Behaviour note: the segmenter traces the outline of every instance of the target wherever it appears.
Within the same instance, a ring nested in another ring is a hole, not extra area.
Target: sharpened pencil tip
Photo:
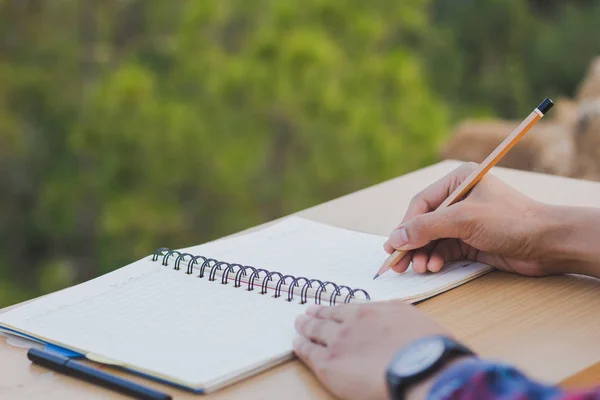
[[[379,276],[379,274],[375,274],[375,277],[374,275],[373,280],[377,279]]]

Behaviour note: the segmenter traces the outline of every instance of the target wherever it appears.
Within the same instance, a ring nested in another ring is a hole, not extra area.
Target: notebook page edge
[[[295,358],[292,347],[290,343],[290,350],[282,353],[278,357],[273,357],[267,361],[260,363],[256,363],[255,365],[232,373],[219,379],[213,380],[205,385],[204,390],[207,393],[211,393],[240,382],[258,374],[273,368]]]

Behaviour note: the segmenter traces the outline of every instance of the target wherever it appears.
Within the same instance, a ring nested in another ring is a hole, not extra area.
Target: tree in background
[[[312,205],[432,163],[451,123],[462,117],[480,115],[519,119],[543,98],[573,94],[592,57],[600,54],[600,1],[485,0],[393,0],[207,0],[167,2],[160,0],[49,1],[39,0],[0,0],[0,188],[0,306],[81,281],[129,263],[163,246],[178,248],[197,244]]]
[[[480,115],[516,119],[520,119],[533,107],[546,97],[572,96],[592,59],[600,53],[600,0],[559,1],[535,0],[491,0],[483,2],[475,0],[449,1],[437,0],[432,3],[430,17],[436,28],[429,31],[430,35],[424,40],[417,42],[415,47],[425,56],[428,75],[436,93],[440,94],[451,107],[453,117]]]
[[[0,303],[6,304],[39,292],[44,292],[109,271],[164,246],[183,248],[329,199],[434,162],[435,150],[448,127],[445,107],[428,88],[417,53],[406,45],[406,38],[423,36],[427,31],[426,2],[306,0],[300,1],[157,1],[54,2],[13,0],[0,2],[0,68],[3,78],[0,85],[2,164],[0,183],[7,190],[0,196],[2,239],[0,257],[1,275],[6,283]],[[29,292],[16,293],[20,287],[29,287]]]

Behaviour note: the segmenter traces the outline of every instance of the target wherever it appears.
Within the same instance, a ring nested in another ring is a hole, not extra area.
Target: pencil
[[[447,207],[462,199],[485,175],[494,165],[498,163],[501,159],[552,107],[553,103],[551,99],[546,98],[538,107],[534,109],[528,117],[496,148],[465,180],[462,184],[453,191],[450,195],[437,209],[442,209]],[[403,251],[395,250],[384,262],[376,274],[373,279],[376,279],[400,261],[408,251]]]

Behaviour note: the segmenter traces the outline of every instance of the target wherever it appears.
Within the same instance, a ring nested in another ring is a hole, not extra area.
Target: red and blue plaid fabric
[[[530,379],[514,367],[501,363],[496,363],[479,359],[473,359],[452,366],[442,373],[436,381],[429,394],[427,400],[452,400],[456,399],[467,400],[485,399],[496,400],[523,400],[527,399],[552,400],[600,400],[600,387],[574,391],[568,391],[555,386],[541,384]]]

